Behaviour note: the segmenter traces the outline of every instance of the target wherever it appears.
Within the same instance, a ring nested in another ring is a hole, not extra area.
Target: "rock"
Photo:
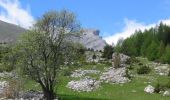
[[[169,91],[165,91],[163,94],[163,96],[170,96],[170,92]]]
[[[120,58],[120,62],[121,64],[125,64],[125,63],[130,57],[121,53],[119,54]],[[116,56],[116,53],[114,53],[113,52],[112,57],[113,62]]]
[[[82,45],[88,49],[94,49],[92,50],[97,51],[102,50],[103,52],[103,50],[106,45],[106,44],[105,40],[101,39],[103,38],[99,36],[100,31],[99,30],[91,29],[83,29],[83,35],[82,35],[80,40],[79,41]]]
[[[165,64],[160,64],[162,65],[159,65],[154,68],[156,73],[162,76],[165,75],[165,76],[168,75],[169,71],[170,70],[169,65]]]
[[[84,76],[87,74],[97,74],[101,72],[97,70],[86,70],[78,69],[80,70],[76,70],[71,74],[71,78],[72,77],[76,78]]]
[[[42,100],[44,95],[43,94],[42,92],[39,92],[32,90],[25,92],[21,94],[20,95],[20,100],[22,98],[24,100]]]
[[[106,72],[105,72],[100,76],[100,80],[105,82],[108,83],[112,83],[117,84],[130,82],[130,78],[129,80],[126,76],[125,78],[126,72],[126,68],[118,68],[116,69],[112,67],[110,68],[108,68]]]
[[[78,81],[76,81],[74,80],[69,82],[66,87],[67,87],[75,91],[82,92],[80,91],[88,92],[92,91],[98,88],[99,88],[100,84],[100,81],[97,81],[93,79],[89,78],[84,78],[86,79],[82,79]]]
[[[4,90],[7,86],[8,85],[7,81],[0,81],[0,94],[3,94]]]
[[[148,93],[154,93],[154,89],[155,89],[153,86],[149,85],[146,87],[145,87],[144,91]]]

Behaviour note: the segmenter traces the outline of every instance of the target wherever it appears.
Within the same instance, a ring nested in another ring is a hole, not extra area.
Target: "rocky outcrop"
[[[102,50],[105,48],[103,47],[107,45],[106,44],[105,40],[101,39],[103,38],[99,36],[100,31],[99,30],[89,29],[85,29],[84,28],[83,33],[80,39],[80,43],[84,45],[87,49],[92,49],[96,51],[99,50],[97,51]]]
[[[98,88],[99,88],[100,84],[100,81],[98,81],[94,79],[88,78],[87,77],[78,81],[76,81],[74,80],[69,82],[66,87],[67,87],[75,91],[81,92],[81,91],[85,92],[89,92],[94,90]]]
[[[106,82],[106,83],[110,83],[117,84],[130,82],[130,78],[129,80],[126,76],[125,78],[126,74],[126,69],[124,68],[118,68],[116,69],[112,67],[110,68],[109,68],[105,71],[107,72],[105,72],[100,76],[100,80]]]
[[[154,68],[156,73],[160,75],[168,75],[170,68],[170,66],[167,64],[162,64],[160,65],[159,65]]]
[[[76,70],[71,74],[71,78],[72,77],[76,78],[84,76],[87,74],[97,74],[101,72],[97,70],[86,70],[78,69],[80,70]]]
[[[80,42],[84,47],[95,50],[95,51],[98,50],[103,50],[103,49],[106,44],[105,40],[101,39],[103,38],[99,36],[100,31],[99,30],[89,29],[83,29],[82,33],[83,32],[84,33],[80,36],[80,40],[79,38],[77,39],[78,38],[73,38],[73,40]],[[5,43],[17,41],[15,40],[17,39],[19,35],[24,34],[22,33],[26,32],[26,29],[20,27],[16,25],[8,23],[1,21],[0,22],[0,43]]]
[[[118,56],[120,57],[120,63],[123,64],[127,61],[130,57],[121,53],[120,52]],[[114,60],[117,55],[117,53],[113,53],[112,55],[112,59],[114,62]]]
[[[149,85],[147,87],[146,86],[144,90],[146,93],[150,93],[150,94],[154,93],[155,88],[153,86]]]

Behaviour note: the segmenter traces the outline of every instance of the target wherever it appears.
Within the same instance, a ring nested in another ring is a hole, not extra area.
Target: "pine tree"
[[[162,57],[162,61],[166,62],[164,63],[169,63],[170,65],[170,45],[167,45],[165,51],[164,55]]]

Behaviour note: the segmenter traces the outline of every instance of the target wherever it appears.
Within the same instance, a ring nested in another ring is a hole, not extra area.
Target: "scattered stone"
[[[7,81],[0,81],[0,94],[3,94],[4,90],[7,86],[8,85]]]
[[[74,81],[74,80],[69,82],[66,87],[67,87],[74,90],[75,91],[82,92],[80,91],[88,92],[92,91],[98,88],[99,88],[100,84],[100,81],[96,81],[95,79],[88,78],[84,78],[86,79],[82,79],[78,81]]]
[[[72,77],[76,78],[84,76],[87,74],[97,74],[101,72],[97,70],[86,70],[78,69],[80,70],[76,70],[71,74],[71,78]]]
[[[152,93],[150,94],[154,93],[154,89],[155,89],[153,86],[149,85],[146,87],[145,87],[144,91],[148,93]]]
[[[163,96],[170,96],[170,92],[169,91],[165,91],[163,94]]]
[[[168,64],[164,64],[157,66],[154,68],[156,73],[162,76],[163,75],[167,76],[169,72],[170,69]]]
[[[4,72],[0,73],[0,75],[1,78],[9,77],[13,77],[13,73],[11,72]]]
[[[100,80],[105,82],[108,83],[112,83],[117,84],[130,82],[130,81],[126,76],[125,78],[126,74],[126,68],[118,68],[116,69],[112,67],[111,68],[107,68],[109,69],[100,76]]]
[[[24,93],[20,95],[20,99],[21,98],[24,100],[43,100],[43,96],[44,96],[42,92],[39,92],[32,90],[25,92]]]

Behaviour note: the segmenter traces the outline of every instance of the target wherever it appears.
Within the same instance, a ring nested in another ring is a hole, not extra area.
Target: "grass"
[[[149,74],[145,75],[138,75],[136,74],[136,70],[139,66],[139,65],[137,64],[133,65],[134,68],[131,73],[135,74],[135,76],[130,83],[122,84],[123,85],[117,84],[102,83],[101,87],[98,89],[92,92],[77,92],[67,88],[66,86],[68,82],[73,80],[67,77],[62,77],[62,79],[61,83],[57,89],[58,96],[59,96],[61,100],[170,100],[170,97],[163,97],[162,94],[155,94],[157,93],[152,94],[148,94],[144,92],[144,88],[148,85],[156,86],[157,83],[164,84],[165,84],[169,81],[168,77],[164,76],[160,76],[155,73],[152,67],[152,71]],[[91,69],[95,66],[97,70],[104,71],[104,67],[111,67],[103,64],[101,64],[99,65],[88,65],[82,68],[87,69]],[[141,63],[145,64],[152,63],[146,59],[140,58],[139,58]],[[91,76],[95,76],[96,78],[96,74]]]
[[[149,74],[139,75],[136,73],[137,68],[139,68],[139,64],[135,64],[131,67],[135,68],[132,70],[130,70],[132,74],[136,77],[133,77],[131,82],[124,84],[116,84],[102,83],[100,88],[94,91],[90,92],[77,92],[70,89],[66,87],[67,83],[72,80],[78,80],[81,78],[71,78],[62,74],[61,75],[59,80],[60,82],[55,89],[56,92],[58,97],[59,97],[59,100],[170,100],[170,97],[163,97],[162,94],[155,94],[157,93],[152,94],[148,94],[144,92],[144,88],[148,85],[156,86],[157,83],[163,84],[164,85],[168,83],[169,79],[167,76],[161,76],[156,74],[153,68],[154,67],[151,67],[152,71]],[[80,67],[83,69],[94,69],[99,70],[103,72],[104,70],[104,68],[111,67],[110,65],[101,64],[98,64],[94,65],[87,65]],[[25,90],[31,89],[40,90],[40,86],[36,86],[35,88],[35,82],[31,81],[27,81],[25,85]],[[152,63],[146,59],[140,58],[139,58],[141,63],[145,64]],[[92,77],[98,79],[100,74],[94,75],[95,74],[90,74],[88,75]]]

